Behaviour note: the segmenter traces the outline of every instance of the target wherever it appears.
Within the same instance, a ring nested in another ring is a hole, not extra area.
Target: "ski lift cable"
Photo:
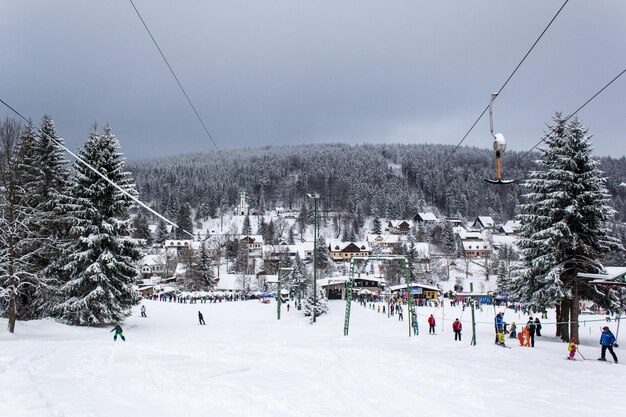
[[[166,57],[139,11],[132,0],[129,0],[132,6],[154,44],[176,82],[191,108],[206,134],[214,146],[221,158],[224,159],[224,158],[220,149],[213,138],[207,127],[190,98],[172,67]]]
[[[614,82],[626,72],[626,67],[616,76],[597,92],[576,110],[564,119],[564,123],[574,116],[588,104],[592,101],[606,89]],[[546,137],[553,133],[556,129],[554,128],[547,134],[536,144],[519,159],[522,160],[527,156],[542,143],[546,140]]]
[[[565,1],[538,37],[512,72],[497,92],[499,95],[516,73],[538,43],[556,19],[567,4],[570,0],[565,0]],[[448,162],[452,156],[458,149],[481,119],[488,110],[489,106],[486,106],[476,120],[462,138],[460,142],[456,146],[444,162],[444,165],[448,163]],[[494,100],[498,97],[496,96]]]
[[[144,203],[114,182],[76,154],[55,138],[38,128],[39,132],[45,136],[58,146],[62,148],[68,153],[85,166],[117,189],[136,203],[164,221],[176,228],[180,228],[177,224],[168,219]],[[30,121],[20,113],[1,98],[0,97],[0,102],[20,118],[28,123]],[[196,237],[188,230],[180,229],[185,233],[194,238]]]

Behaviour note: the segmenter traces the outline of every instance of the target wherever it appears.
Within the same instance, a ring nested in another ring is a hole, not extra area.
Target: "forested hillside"
[[[129,162],[128,167],[134,175],[142,199],[153,203],[159,211],[175,218],[181,203],[190,203],[198,218],[215,217],[222,210],[230,210],[237,204],[239,190],[246,190],[251,208],[263,211],[282,205],[289,209],[298,209],[305,201],[306,193],[317,192],[321,195],[321,209],[343,211],[390,218],[412,218],[418,210],[433,209],[445,216],[456,216],[469,219],[477,215],[490,215],[500,222],[513,217],[523,192],[518,185],[500,187],[489,185],[482,179],[495,177],[494,153],[486,149],[460,148],[451,156],[453,146],[420,144],[385,144],[375,145],[317,144],[308,145],[276,146],[196,154],[186,154],[164,158]],[[619,185],[626,182],[626,159],[601,158],[601,168],[608,178],[607,185],[618,213],[616,220],[626,221],[626,188]],[[503,158],[504,176],[518,180],[525,179],[530,171],[537,169],[533,153],[525,158],[523,153],[507,152]]]

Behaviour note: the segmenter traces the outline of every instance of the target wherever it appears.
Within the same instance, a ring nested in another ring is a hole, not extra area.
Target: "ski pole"
[[[581,353],[578,347],[577,352],[581,357],[583,360],[587,360],[585,358]]]

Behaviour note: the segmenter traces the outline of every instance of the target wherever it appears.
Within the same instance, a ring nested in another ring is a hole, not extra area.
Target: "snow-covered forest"
[[[264,211],[279,206],[295,210],[306,203],[306,193],[317,192],[321,194],[320,209],[354,214],[359,211],[366,215],[388,218],[411,218],[426,208],[435,208],[442,216],[468,218],[489,214],[498,222],[514,218],[523,191],[519,185],[536,167],[537,152],[522,158],[525,153],[507,152],[503,160],[503,168],[506,176],[519,182],[503,190],[485,186],[483,179],[495,177],[493,154],[490,150],[464,147],[451,154],[454,147],[442,145],[406,144],[356,145],[334,144],[315,144],[224,150],[220,153],[186,154],[164,158],[128,162],[128,169],[133,172],[141,198],[150,202],[161,212],[175,218],[181,203],[189,203],[198,218],[215,217],[237,204],[240,190],[246,190],[252,208]],[[626,187],[619,185],[626,183],[626,157],[599,157],[600,168],[607,177],[607,188],[612,197],[612,205],[617,212],[614,220],[626,221]]]

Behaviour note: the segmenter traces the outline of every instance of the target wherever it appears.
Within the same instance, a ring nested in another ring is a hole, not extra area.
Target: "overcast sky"
[[[238,147],[321,142],[385,142],[457,144],[486,105],[491,92],[499,88],[559,8],[564,0],[438,0],[434,1],[354,0],[259,0],[134,0],[220,149]],[[0,0],[0,97],[23,114],[39,121],[44,113],[53,115],[59,132],[72,150],[83,142],[92,123],[110,123],[129,159],[214,149],[130,4],[128,0]],[[527,150],[539,140],[555,111],[571,113],[626,67],[626,0],[571,0],[493,106],[495,130],[504,134],[511,150]],[[626,155],[626,74],[578,114],[591,131],[597,155]],[[492,145],[486,116],[465,141],[467,145],[487,148]],[[0,117],[12,115],[2,106]]]

